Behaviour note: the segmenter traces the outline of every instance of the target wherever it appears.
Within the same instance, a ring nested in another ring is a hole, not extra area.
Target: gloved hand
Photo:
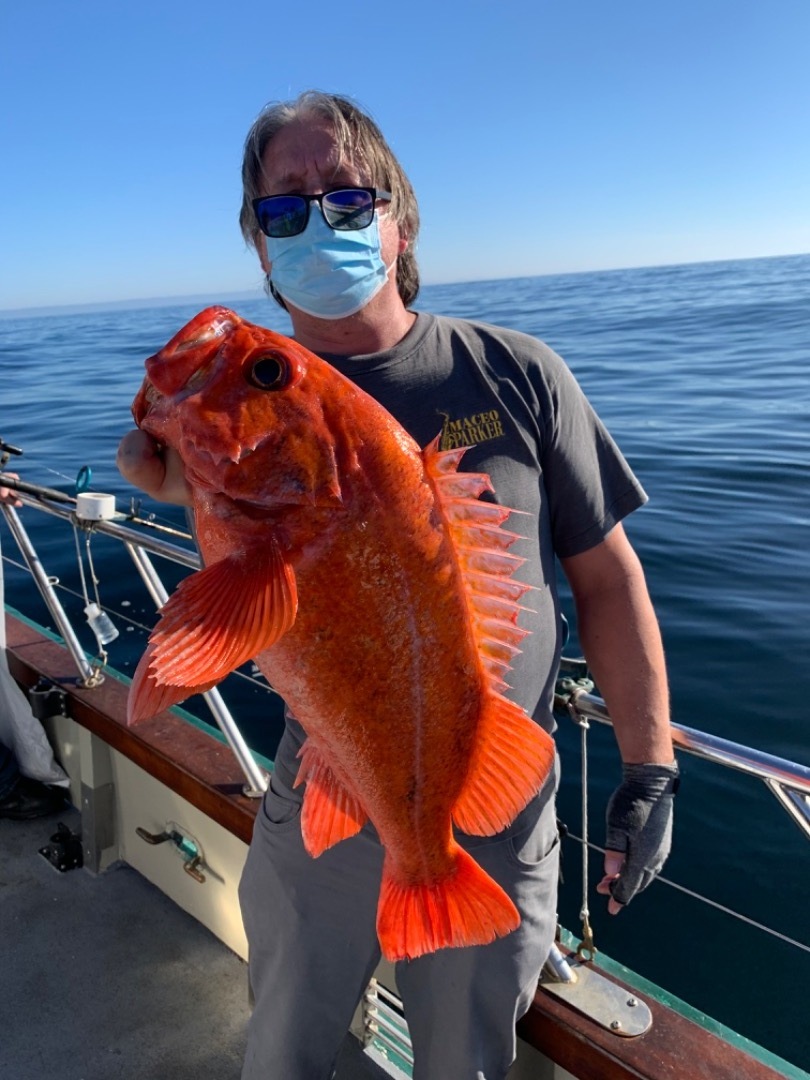
[[[599,893],[610,896],[608,911],[616,915],[636,894],[645,889],[660,871],[670,851],[672,828],[673,798],[679,785],[679,772],[677,761],[670,764],[624,764],[623,780],[608,803],[605,866],[605,875],[597,887]]]

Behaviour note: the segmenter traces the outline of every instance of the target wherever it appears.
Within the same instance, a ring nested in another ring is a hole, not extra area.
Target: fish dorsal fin
[[[129,710],[133,717],[142,718],[153,715],[147,702],[163,700],[173,703],[215,685],[229,673],[279,640],[293,624],[297,610],[297,595],[294,571],[285,558],[277,541],[272,536],[267,544],[231,555],[185,578],[162,609],[160,619],[149,638],[148,663],[141,663],[131,693],[141,700]],[[145,681],[176,688],[162,693],[140,685]]]
[[[358,833],[368,818],[359,800],[337,777],[321,751],[307,738],[298,754],[301,764],[294,786],[306,782],[301,820],[304,845],[309,854],[316,857],[333,845]]]
[[[514,511],[495,503],[481,501],[479,497],[484,491],[493,491],[489,477],[481,473],[458,473],[458,466],[466,448],[444,451],[438,450],[438,436],[424,451],[423,460],[437,496],[437,504],[451,535],[462,576],[475,640],[491,689],[499,690],[505,686],[502,675],[509,667],[510,661],[520,650],[520,643],[528,632],[517,627],[517,619],[523,607],[517,601],[533,587],[515,580],[511,576],[526,561],[508,550],[520,536],[503,528],[503,524]]]
[[[453,821],[462,831],[478,835],[493,835],[509,825],[541,787],[554,762],[554,741],[523,709],[500,693],[508,687],[504,678],[527,633],[516,624],[522,609],[520,599],[532,586],[517,581],[511,576],[526,561],[507,551],[520,536],[501,527],[513,510],[478,499],[484,491],[493,491],[488,475],[456,471],[466,448],[440,452],[437,438],[424,451],[423,460],[436,492],[438,505],[453,539],[465,589],[471,626],[486,686],[467,780],[453,808]]]

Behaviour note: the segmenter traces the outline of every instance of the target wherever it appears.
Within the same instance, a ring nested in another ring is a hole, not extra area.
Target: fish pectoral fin
[[[506,892],[479,866],[468,852],[454,842],[451,849],[453,864],[451,873],[433,883],[404,883],[398,880],[387,856],[384,863],[377,918],[377,933],[383,955],[391,962],[413,958],[442,948],[486,944],[515,930],[520,924],[519,912]]]
[[[333,845],[358,833],[367,820],[367,815],[358,799],[336,776],[319,749],[307,739],[299,752],[301,763],[295,786],[306,781],[301,820],[304,845],[310,855],[316,857]]]
[[[496,692],[490,692],[485,698],[467,780],[452,810],[453,823],[463,832],[474,835],[495,835],[509,825],[540,789],[554,765],[555,747],[552,737],[529,717],[521,707]]]
[[[297,610],[297,593],[294,571],[285,558],[276,540],[271,536],[267,545],[236,553],[185,578],[162,609],[160,619],[150,637],[152,649],[150,672],[156,682],[180,686],[214,685],[228,674],[278,641],[293,624]]]
[[[212,689],[219,680],[197,686],[175,685],[156,682],[149,669],[152,659],[151,645],[141,658],[132,681],[127,702],[127,725],[132,726],[150,718],[193,695]]]

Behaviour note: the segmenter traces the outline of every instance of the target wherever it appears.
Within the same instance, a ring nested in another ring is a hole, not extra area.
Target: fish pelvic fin
[[[452,809],[452,821],[463,832],[474,835],[494,835],[506,828],[541,788],[553,767],[555,755],[555,746],[552,737],[528,716],[521,707],[497,693],[491,692],[485,698],[466,782]]]
[[[358,799],[337,777],[319,749],[307,739],[298,754],[301,762],[295,786],[306,782],[301,819],[304,846],[311,856],[316,857],[335,844],[357,834],[367,821],[367,815]]]
[[[486,944],[515,930],[520,925],[520,916],[516,907],[504,890],[456,842],[452,840],[453,869],[449,875],[432,884],[407,884],[397,880],[388,859],[384,863],[377,918],[377,933],[383,955],[391,962],[412,958],[444,948]]]
[[[162,609],[160,619],[150,637],[153,653],[150,671],[157,682],[194,687],[205,682],[216,682],[279,640],[293,624],[297,610],[297,593],[294,572],[273,537],[268,544],[233,554],[185,578]]]

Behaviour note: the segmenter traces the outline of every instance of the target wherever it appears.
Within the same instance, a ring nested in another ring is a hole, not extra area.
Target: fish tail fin
[[[377,919],[377,931],[383,955],[390,961],[413,958],[443,948],[486,944],[517,929],[520,923],[519,911],[505,892],[475,861],[465,850],[452,842],[453,867],[448,875],[432,885],[402,883],[392,875],[387,860],[384,865]]]

